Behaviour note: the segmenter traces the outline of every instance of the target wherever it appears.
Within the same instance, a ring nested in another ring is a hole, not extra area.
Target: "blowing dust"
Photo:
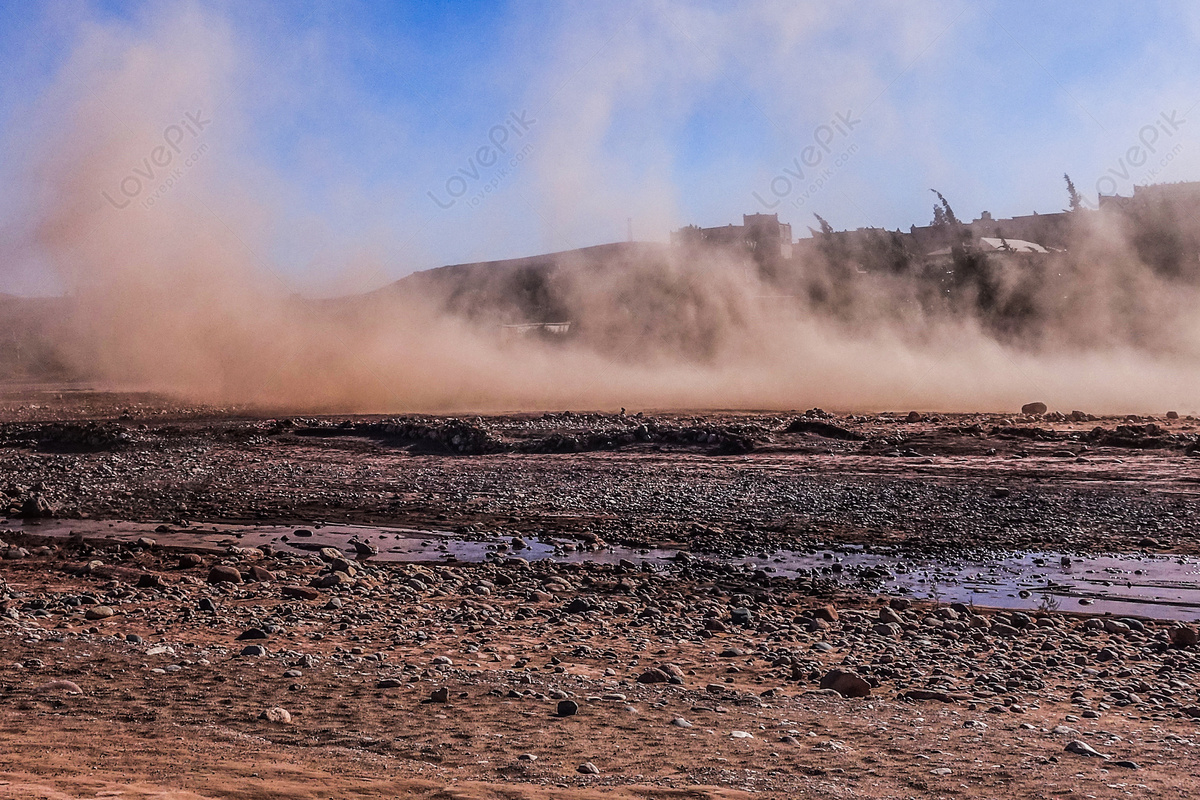
[[[228,25],[193,11],[160,19],[147,33],[94,25],[85,30],[50,90],[31,104],[21,141],[14,145],[33,188],[24,251],[37,253],[67,296],[59,308],[68,321],[57,345],[73,370],[112,387],[161,391],[204,402],[237,402],[298,411],[379,412],[674,408],[1010,411],[1031,400],[1094,413],[1200,411],[1200,342],[1195,275],[1164,275],[1142,260],[1123,226],[1098,214],[1079,220],[1070,250],[1029,270],[992,265],[987,280],[950,284],[920,268],[866,275],[826,253],[790,263],[787,275],[769,274],[745,254],[667,247],[629,248],[604,263],[573,264],[568,256],[534,277],[554,316],[572,322],[571,336],[511,335],[518,314],[504,311],[510,289],[479,283],[447,290],[416,281],[330,300],[305,299],[278,265],[279,240],[303,234],[280,228],[286,186],[240,142],[249,124],[242,87],[256,78]],[[469,314],[450,301],[465,292],[478,298]]]

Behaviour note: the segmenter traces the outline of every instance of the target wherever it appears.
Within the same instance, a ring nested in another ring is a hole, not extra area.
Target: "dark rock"
[[[375,545],[360,539],[354,537],[349,540],[349,544],[353,547],[357,556],[362,559],[366,559],[374,556],[378,554],[378,549]]]
[[[1200,633],[1196,628],[1188,626],[1179,626],[1170,629],[1169,634],[1171,645],[1178,648],[1189,647],[1193,647],[1200,643]]]
[[[656,668],[651,668],[641,673],[637,678],[637,682],[645,684],[664,683],[669,682],[670,678],[666,672]]]
[[[288,585],[281,588],[282,597],[309,601],[319,599],[321,595],[320,591],[312,587]]]
[[[18,516],[25,518],[49,518],[54,516],[57,509],[50,502],[40,495],[31,495],[25,499],[20,508]]]
[[[820,689],[827,689],[832,690],[844,697],[856,698],[869,696],[872,688],[868,682],[852,671],[835,668],[826,673],[822,678],[819,685]]]
[[[659,666],[658,670],[662,672],[668,676],[668,681],[673,684],[682,685],[685,680],[685,674],[681,668],[674,664],[667,663]]]
[[[249,569],[249,576],[251,580],[258,582],[274,581],[275,577],[272,572],[259,565],[252,565]]]
[[[235,638],[238,641],[257,640],[268,639],[268,634],[264,631],[257,628],[250,628],[245,631]]]
[[[793,421],[786,429],[786,433],[810,433],[825,438],[849,441],[866,441],[867,437],[861,434],[829,423],[802,417]]]
[[[182,553],[179,558],[178,565],[180,569],[188,569],[202,566],[204,562],[200,555],[193,553]]]
[[[583,613],[593,610],[594,606],[587,599],[580,597],[575,597],[564,609],[565,612],[574,614]]]
[[[578,703],[572,700],[564,699],[557,704],[557,716],[564,717],[575,715],[579,709]]]
[[[207,578],[208,582],[213,584],[226,583],[238,584],[242,583],[242,574],[234,567],[226,565],[215,565],[210,571]]]
[[[947,692],[934,690],[922,689],[911,689],[900,695],[900,698],[915,701],[932,701],[946,703],[951,703],[955,702],[956,698]]]
[[[814,610],[813,613],[814,618],[830,623],[836,623],[839,619],[839,615],[837,609],[832,605],[825,605]]]
[[[136,588],[164,588],[167,584],[163,577],[156,573],[148,572],[142,574],[139,578],[136,584]]]

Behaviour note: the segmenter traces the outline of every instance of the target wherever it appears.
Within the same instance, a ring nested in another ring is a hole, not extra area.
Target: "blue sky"
[[[75,143],[134,141],[132,149],[91,147],[87,161],[116,152],[85,189],[55,184],[54,195],[116,187],[148,145],[187,107],[209,105],[215,123],[203,134],[210,148],[153,213],[173,213],[186,225],[188,191],[204,197],[204,206],[258,250],[259,259],[301,291],[361,288],[439,264],[532,254],[623,239],[630,216],[637,238],[662,241],[674,226],[735,223],[743,213],[773,210],[802,234],[818,212],[837,228],[923,224],[931,218],[932,186],[945,194],[962,217],[1056,211],[1067,203],[1061,174],[1068,171],[1086,197],[1105,187],[1127,194],[1135,183],[1200,179],[1200,10],[1191,4],[994,2],[746,3],[627,2],[259,3],[0,2],[0,45],[7,79],[0,83],[0,131],[8,155],[0,166],[0,229],[13,247],[0,290],[45,291],[46,257],[30,235],[46,209],[34,200],[71,168],[46,176],[55,134],[76,125]],[[105,97],[103,120],[84,120],[73,111],[93,96]]]

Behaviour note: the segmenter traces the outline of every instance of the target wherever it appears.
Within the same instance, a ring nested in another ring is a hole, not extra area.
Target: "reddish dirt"
[[[1200,650],[1169,646],[1165,622],[1106,628],[1084,616],[1048,612],[1030,620],[973,609],[899,605],[894,630],[885,598],[832,595],[827,587],[679,565],[658,573],[625,566],[524,564],[377,566],[233,549],[202,555],[203,565],[180,569],[177,550],[75,541],[51,547],[9,533],[0,642],[0,797],[416,797],[420,798],[1055,797],[1193,796]],[[1197,552],[1193,521],[1200,462],[1188,454],[1194,421],[1103,419],[1078,423],[978,414],[906,422],[904,415],[820,418],[863,440],[785,431],[799,413],[463,417],[505,450],[481,454],[433,452],[433,445],[372,434],[381,417],[292,418],[244,409],[192,408],[153,397],[24,389],[0,402],[0,467],[13,513],[40,498],[49,514],[100,519],[311,522],[363,520],[492,534],[559,535],[727,552],[821,541],[898,541],[918,551],[1053,544],[1064,549]],[[869,679],[871,696],[852,700],[819,689],[823,672],[844,665]],[[595,449],[552,453],[519,450],[552,436],[591,436]],[[308,601],[283,597],[283,586],[306,586],[340,572],[346,579]],[[216,562],[239,569],[249,582],[215,587],[205,579]],[[638,683],[648,668],[678,666],[680,683]],[[1076,738],[1108,756],[1088,758],[1063,749]],[[711,429],[715,441],[679,441],[674,431]],[[814,611],[831,602],[840,612],[831,625],[814,621]],[[577,715],[557,716],[558,693],[580,703]],[[649,424],[646,440],[603,442]],[[1118,426],[1152,424],[1155,429],[1120,438]],[[939,692],[940,700],[904,699],[913,688]],[[290,723],[260,718],[276,706],[290,712]],[[265,639],[238,641],[239,633],[270,627]],[[63,420],[93,426],[81,433],[52,426]],[[80,694],[47,683],[73,680]],[[258,641],[265,655],[238,655]],[[88,619],[98,604],[115,614]],[[424,418],[438,432],[446,420]]]

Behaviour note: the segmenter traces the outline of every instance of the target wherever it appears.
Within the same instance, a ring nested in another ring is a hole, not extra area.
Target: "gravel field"
[[[1193,624],[1044,608],[1018,612],[871,594],[821,575],[784,577],[719,559],[841,543],[947,557],[1036,548],[1077,553],[1195,554],[1196,466],[1194,420],[1071,416],[773,413],[566,414],[488,417],[289,417],[265,411],[184,407],[150,396],[26,389],[0,398],[0,461],[8,518],[0,567],[0,797],[298,797],[559,798],[1192,796],[1200,727],[1199,636]],[[294,542],[324,524],[359,522],[451,532],[463,539],[550,541],[598,558],[573,564],[525,560],[523,542],[493,548],[484,563],[384,563],[350,541],[302,553],[242,540],[179,546],[179,533],[220,521],[292,526]],[[135,521],[162,525],[163,536],[118,543],[95,535],[39,537],[37,521]],[[682,554],[653,565],[599,558],[609,545],[677,548]]]

